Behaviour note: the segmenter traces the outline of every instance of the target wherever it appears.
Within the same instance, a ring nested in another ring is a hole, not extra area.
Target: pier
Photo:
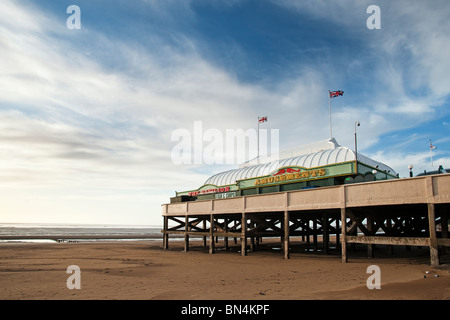
[[[363,244],[367,246],[368,255],[373,256],[373,249],[375,245],[398,246],[413,246],[430,247],[430,265],[435,266],[440,265],[440,250],[446,250],[450,245],[450,239],[448,233],[448,219],[450,212],[450,173],[429,176],[340,185],[311,189],[243,196],[232,198],[182,202],[162,205],[163,226],[163,247],[168,250],[170,236],[184,237],[184,249],[189,252],[190,244],[190,237],[203,237],[203,245],[209,248],[209,253],[216,253],[216,239],[223,238],[225,249],[229,248],[229,239],[239,240],[241,248],[240,253],[244,256],[251,252],[263,238],[279,238],[284,259],[288,259],[292,250],[290,241],[294,237],[305,243],[317,246],[319,236],[322,241],[322,251],[326,253],[329,249],[331,236],[339,248],[342,262],[347,262],[351,244]]]

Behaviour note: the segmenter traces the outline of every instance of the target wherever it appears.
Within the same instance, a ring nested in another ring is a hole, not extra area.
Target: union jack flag
[[[344,92],[340,90],[336,91],[329,91],[329,95],[330,99],[340,96],[344,96],[343,95]]]
[[[267,116],[265,117],[258,117],[259,122],[264,122],[268,121],[268,117]]]
[[[436,146],[433,146],[431,140],[430,141],[430,149],[436,149]]]

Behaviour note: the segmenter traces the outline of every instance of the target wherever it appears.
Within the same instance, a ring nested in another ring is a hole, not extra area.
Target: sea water
[[[136,241],[145,239],[139,239],[140,236],[152,237],[144,240],[159,240],[163,238],[161,232],[162,227],[158,226],[126,225],[73,224],[49,224],[27,223],[0,223],[0,242],[37,242],[41,243],[52,242],[56,240],[42,239],[32,239],[33,236],[41,237],[50,236],[81,236],[76,241],[80,242],[101,241],[106,241],[103,239],[83,239],[83,236],[115,236],[114,241],[122,241],[131,240]],[[23,236],[25,239],[11,240],[2,240],[2,236]],[[120,239],[120,236],[124,236],[124,238],[136,237],[136,239]]]

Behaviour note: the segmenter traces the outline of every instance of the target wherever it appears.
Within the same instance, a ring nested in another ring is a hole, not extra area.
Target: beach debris
[[[423,274],[423,278],[427,278],[427,275],[430,275],[431,277],[431,273],[432,274],[434,275],[432,275],[434,277],[436,278],[440,276],[438,274],[433,274],[436,272],[432,271],[430,271],[426,270],[424,276]]]

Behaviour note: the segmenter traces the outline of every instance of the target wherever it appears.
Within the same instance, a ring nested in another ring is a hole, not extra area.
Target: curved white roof
[[[293,166],[297,166],[307,168],[307,169],[350,161],[354,161],[355,157],[354,151],[346,147],[339,146],[336,144],[334,148],[288,158],[282,160],[249,166],[248,165],[244,167],[219,173],[209,178],[205,183],[220,186],[234,184],[238,180],[251,178],[268,175],[273,171],[282,167]],[[396,172],[390,167],[382,163],[378,162],[358,153],[358,162],[362,163],[375,168],[381,171],[389,171],[391,175],[396,175]]]

